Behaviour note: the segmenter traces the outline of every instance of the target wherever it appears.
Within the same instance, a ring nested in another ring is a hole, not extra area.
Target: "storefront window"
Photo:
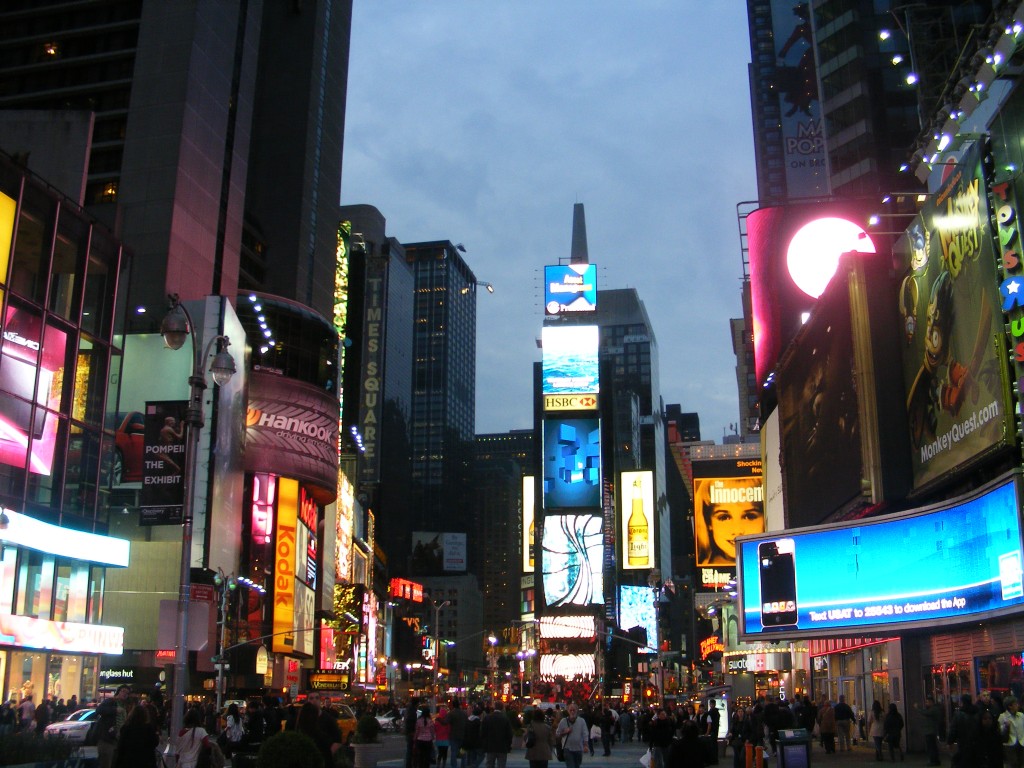
[[[78,655],[54,654],[49,657],[47,684],[47,694],[52,699],[67,699],[74,695],[82,699],[81,680],[83,665],[83,657]]]
[[[77,321],[78,309],[76,291],[76,276],[79,272],[79,262],[83,261],[88,239],[89,223],[66,206],[62,206],[60,211],[50,279],[49,310],[69,320]]]
[[[29,695],[33,695],[33,702],[39,702],[47,690],[47,677],[46,654],[41,652],[19,652],[10,653],[10,693],[20,701]]]
[[[1021,654],[1002,655],[981,657],[976,659],[976,666],[978,673],[978,690],[989,690],[1003,697],[1011,694],[1020,701],[1024,692],[1024,671]]]
[[[54,570],[54,558],[38,552],[28,551],[22,560],[18,578],[16,606],[18,614],[43,619],[50,619]]]

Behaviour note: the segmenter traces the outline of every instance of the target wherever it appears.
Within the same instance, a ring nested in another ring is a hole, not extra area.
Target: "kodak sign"
[[[567,411],[596,410],[598,405],[598,399],[597,394],[554,394],[544,395],[544,404],[543,406],[545,411]]]
[[[296,529],[299,500],[299,490],[297,481],[281,477],[278,482],[278,499],[277,522],[274,557],[273,628],[272,649],[274,653],[291,653],[294,649],[295,582],[296,546]]]

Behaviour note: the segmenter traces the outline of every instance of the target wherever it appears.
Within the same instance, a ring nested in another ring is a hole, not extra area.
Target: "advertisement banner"
[[[763,490],[762,477],[751,477],[694,478],[694,514],[696,561],[698,566],[736,566],[736,539],[740,536],[764,532]]]
[[[572,325],[568,326],[546,326],[542,328],[542,395],[595,394],[599,393],[599,368],[598,359],[599,331],[597,326]]]
[[[361,379],[359,393],[358,428],[361,436],[363,449],[359,457],[358,469],[360,484],[374,484],[379,482],[380,472],[379,435],[384,403],[384,347],[385,329],[384,310],[386,303],[387,271],[387,259],[376,256],[367,256],[365,262],[363,335],[361,361]]]
[[[279,478],[278,485],[277,524],[274,555],[273,624],[272,652],[277,653],[290,653],[294,652],[295,582],[297,513],[299,500],[299,489],[297,481],[287,478]]]
[[[536,534],[535,497],[535,476],[523,476],[522,481],[522,526],[523,538],[521,543],[522,551],[522,565],[523,573],[534,573],[534,565]]]
[[[294,478],[310,484],[321,503],[331,503],[337,492],[338,456],[338,400],[315,386],[269,373],[253,371],[250,375],[248,408],[246,418],[245,469],[249,472],[266,472]]]
[[[142,486],[140,493],[140,524],[145,525],[180,525],[182,521],[184,493],[184,479],[187,445],[187,432],[185,419],[188,403],[184,401],[146,402],[145,415]]]
[[[58,420],[43,409],[60,410],[67,342],[67,334],[53,326],[43,327],[42,317],[29,310],[8,304],[2,328],[3,344],[0,360],[0,463],[26,469],[31,473],[49,476],[52,472]]]
[[[543,423],[544,448],[543,471],[544,509],[571,508],[599,508],[601,503],[600,423],[598,417],[581,419],[548,418]]]
[[[954,624],[1020,610],[1024,602],[1024,588],[1017,476],[994,482],[981,492],[935,507],[838,525],[792,531],[780,537],[743,539],[739,546],[740,594],[744,635],[782,636],[886,633],[917,625]]]
[[[595,264],[581,264],[553,265],[545,266],[545,288],[544,303],[546,315],[556,315],[569,312],[591,312],[597,309],[597,269]]]
[[[624,570],[648,570],[655,567],[655,533],[653,471],[622,472],[619,489],[620,509],[620,520],[619,533],[621,558],[620,567]]]
[[[465,533],[416,531],[412,533],[412,569],[415,574],[422,576],[464,573],[467,569],[467,538]]]
[[[622,585],[620,589],[620,615],[619,626],[626,632],[639,628],[646,633],[647,643],[646,647],[631,649],[633,653],[653,654],[657,652],[657,618],[654,589],[650,587]]]
[[[548,515],[543,520],[541,569],[544,598],[547,608],[576,607],[604,605],[603,573],[602,569],[604,549],[603,545],[602,516],[597,514],[581,514],[577,515]]]
[[[1005,367],[1002,333],[994,240],[979,145],[974,145],[951,172],[907,232],[910,248],[910,264],[900,289],[899,304],[906,341],[903,365],[910,432],[914,486],[918,489],[1003,444],[1007,416],[1006,397],[1002,385]]]
[[[778,95],[778,105],[783,142],[786,185],[786,196],[792,198],[820,196],[828,193],[821,111],[818,95],[816,66],[812,40],[809,3],[789,0],[772,0],[772,30],[776,48],[775,91]]]

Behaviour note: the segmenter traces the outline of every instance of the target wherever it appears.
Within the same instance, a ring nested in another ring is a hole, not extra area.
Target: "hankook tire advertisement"
[[[338,420],[339,407],[337,399],[311,385],[269,374],[251,372],[250,377],[246,430],[245,466],[247,472],[265,472],[289,477],[315,485],[322,494],[316,501],[329,504],[336,496]]]

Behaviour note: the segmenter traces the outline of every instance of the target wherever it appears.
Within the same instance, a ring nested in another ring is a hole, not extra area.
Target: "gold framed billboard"
[[[619,489],[620,524],[619,529],[621,566],[622,570],[648,570],[655,567],[655,549],[654,536],[655,528],[654,507],[653,472],[641,471],[622,472]]]

